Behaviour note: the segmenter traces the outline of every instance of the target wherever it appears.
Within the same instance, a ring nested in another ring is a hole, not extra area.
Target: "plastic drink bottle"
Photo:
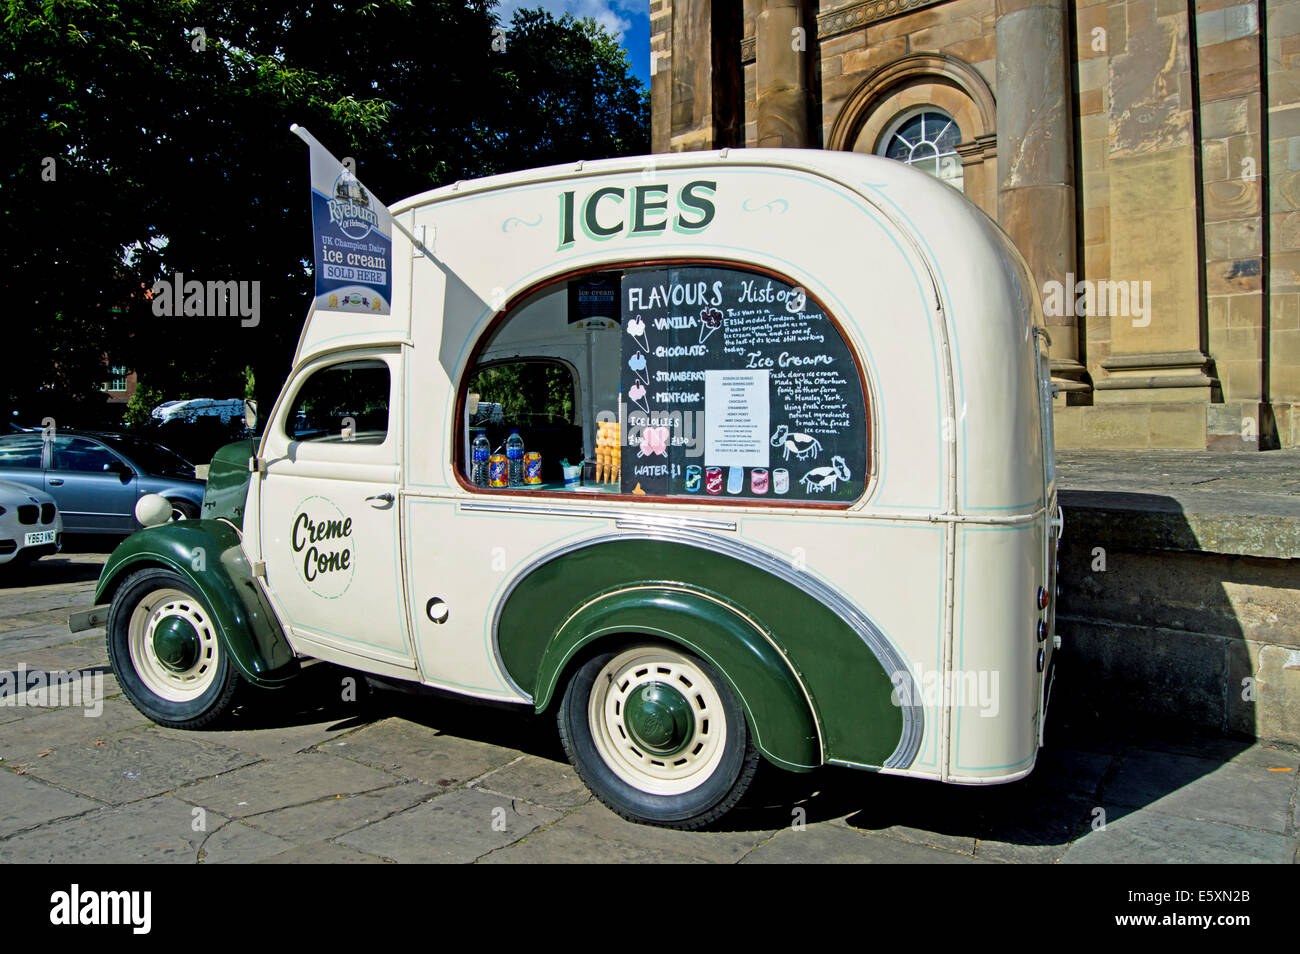
[[[488,463],[491,452],[490,442],[484,432],[478,431],[472,443],[472,453],[471,480],[477,486],[488,487]]]
[[[511,432],[505,444],[508,463],[509,486],[522,486],[524,482],[523,461],[525,450],[524,442],[516,430]]]

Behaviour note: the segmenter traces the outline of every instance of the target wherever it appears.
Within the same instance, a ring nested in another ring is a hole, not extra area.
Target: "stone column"
[[[998,220],[1024,254],[1041,294],[1047,282],[1060,282],[1067,299],[1073,300],[1072,278],[1076,262],[1075,195],[1069,58],[1066,45],[1068,22],[1065,0],[997,0],[996,53],[998,187]],[[1061,391],[1085,398],[1089,390],[1085,368],[1080,362],[1078,322],[1070,308],[1063,315],[1046,317],[1051,337],[1052,378]]]
[[[758,0],[759,10],[755,19],[757,81],[757,147],[808,147],[812,145],[810,129],[811,95],[808,81],[811,52],[815,38],[808,27],[804,0]]]
[[[1209,374],[1202,322],[1202,288],[1195,126],[1196,84],[1192,68],[1187,5],[1128,0],[1110,25],[1108,71],[1109,125],[1106,162],[1109,187],[1110,281],[1097,289],[1098,307],[1108,307],[1111,334],[1110,355],[1100,363],[1108,375],[1095,381],[1094,403],[1131,406],[1130,411],[1112,410],[1115,421],[1126,414],[1136,428],[1146,420],[1152,446],[1206,446],[1206,408],[1218,384]]]
[[[743,94],[740,73],[741,7],[733,0],[676,0],[671,11],[671,43],[669,99],[669,150],[674,151],[704,150],[743,145],[740,100]]]

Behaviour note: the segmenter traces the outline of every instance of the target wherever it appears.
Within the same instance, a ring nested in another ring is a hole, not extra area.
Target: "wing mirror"
[[[246,427],[251,431],[257,431],[258,415],[257,404],[254,399],[244,399],[244,419]]]

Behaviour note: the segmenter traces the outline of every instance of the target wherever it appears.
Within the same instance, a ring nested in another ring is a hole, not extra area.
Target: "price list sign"
[[[624,491],[652,495],[834,502],[847,502],[861,495],[866,475],[866,411],[860,378],[850,350],[828,317],[798,288],[768,276],[720,266],[671,268],[630,272],[623,277],[621,295],[624,324],[621,354],[625,421],[622,475]]]

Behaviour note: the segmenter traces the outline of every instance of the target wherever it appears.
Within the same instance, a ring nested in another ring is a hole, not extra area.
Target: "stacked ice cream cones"
[[[596,483],[615,483],[620,480],[621,468],[621,444],[619,423],[615,421],[597,422],[598,430],[596,445]]]

